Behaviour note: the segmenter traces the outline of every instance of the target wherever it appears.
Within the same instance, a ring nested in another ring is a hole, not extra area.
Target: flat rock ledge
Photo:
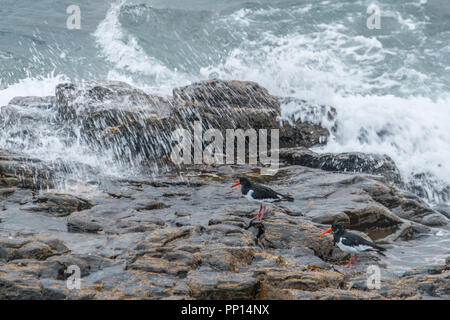
[[[203,128],[236,129],[279,128],[282,166],[274,176],[261,176],[258,166],[237,165],[223,166],[185,166],[153,178],[146,175],[132,179],[116,179],[105,177],[83,184],[75,191],[65,193],[55,189],[55,183],[77,168],[96,175],[95,168],[59,161],[50,163],[8,150],[0,150],[0,299],[338,299],[450,299],[450,261],[397,275],[389,274],[389,260],[370,253],[360,257],[358,270],[342,269],[350,257],[335,247],[331,236],[318,237],[319,233],[335,221],[388,248],[429,235],[439,228],[448,230],[449,211],[447,206],[432,208],[415,195],[406,191],[395,163],[388,156],[357,153],[319,154],[305,148],[326,143],[329,131],[319,124],[322,117],[335,122],[336,110],[297,99],[279,99],[254,82],[213,79],[174,89],[170,97],[152,96],[123,82],[105,81],[59,84],[54,97],[17,97],[0,110],[0,129],[11,134],[7,144],[18,150],[24,148],[20,141],[39,141],[39,123],[51,123],[69,139],[77,137],[96,152],[111,150],[126,163],[153,164],[167,155],[171,131],[177,128],[191,129],[194,122],[201,121]],[[275,205],[267,213],[262,223],[249,220],[258,212],[258,207],[248,203],[238,191],[228,187],[243,175],[294,197],[295,202]],[[369,288],[366,281],[366,265],[377,265],[386,273],[379,289]],[[299,105],[301,115],[281,120],[280,102]],[[81,289],[69,289],[67,281],[74,266],[80,269]]]
[[[22,185],[0,190],[1,209],[0,214],[0,299],[7,299],[436,299],[449,299],[449,262],[420,270],[412,270],[403,275],[383,277],[380,289],[369,289],[366,283],[366,266],[375,264],[387,272],[390,268],[375,254],[361,255],[358,269],[349,271],[342,268],[350,257],[334,246],[332,236],[317,237],[318,233],[335,221],[340,221],[348,228],[362,233],[381,243],[393,245],[429,232],[422,218],[436,213],[418,199],[405,197],[378,176],[355,173],[332,172],[295,165],[281,168],[275,176],[260,176],[256,168],[234,167],[233,174],[227,173],[226,168],[192,169],[184,180],[168,175],[157,179],[125,180],[105,180],[97,186],[97,191],[81,195],[60,194],[49,191],[39,192]],[[269,183],[282,192],[291,193],[296,201],[271,208],[262,223],[249,221],[258,210],[228,186],[242,174],[262,183]],[[80,291],[67,288],[68,267],[79,266],[82,278]]]

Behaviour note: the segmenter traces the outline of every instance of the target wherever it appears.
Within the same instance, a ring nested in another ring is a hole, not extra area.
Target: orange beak
[[[231,188],[235,187],[241,184],[239,183],[241,182],[238,182],[236,183],[229,188]]]
[[[319,237],[323,235],[332,231],[332,229],[330,228],[324,231],[319,234]]]

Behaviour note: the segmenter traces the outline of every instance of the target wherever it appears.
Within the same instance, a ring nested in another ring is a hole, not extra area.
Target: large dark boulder
[[[51,168],[40,160],[28,157],[28,156],[10,152],[0,149],[0,188],[7,188],[14,187],[36,189],[36,190],[53,187],[54,172]]]
[[[188,129],[193,135],[195,123],[201,123],[202,129],[219,129],[226,139],[226,129],[254,129],[258,133],[258,129],[267,129],[270,138],[271,129],[279,129],[280,143],[281,147],[308,146],[325,143],[329,134],[328,130],[308,121],[281,120],[280,101],[257,83],[245,81],[227,81],[214,79],[196,83],[173,90],[173,97],[165,98],[148,94],[123,82],[109,81],[99,81],[83,83],[66,83],[58,85],[56,89],[56,103],[59,117],[62,122],[75,124],[72,136],[80,135],[80,138],[100,152],[107,150],[112,152],[122,160],[138,161],[149,160],[153,162],[171,154],[172,141],[171,137],[174,130],[180,128]]]
[[[270,129],[279,129],[279,142],[281,147],[303,146],[307,147],[325,143],[329,134],[328,130],[312,122],[288,119],[281,119],[280,99],[272,95],[257,83],[248,81],[224,80],[213,79],[196,83],[173,90],[173,96],[176,103],[175,116],[183,124],[203,121],[203,129],[213,128],[218,129],[256,129],[267,129],[270,136]],[[314,109],[314,105],[303,103],[305,109]]]
[[[160,97],[150,95],[123,82],[111,81],[97,81],[84,83],[66,83],[56,86],[56,97],[59,116],[61,121],[74,124],[74,135],[79,134],[82,140],[99,152],[111,151],[120,159],[126,162],[145,158],[158,159],[164,154],[169,142],[167,134],[172,127],[168,118],[171,107],[171,103]]]
[[[388,155],[368,154],[358,152],[334,153],[317,153],[305,148],[293,148],[280,151],[280,159],[289,164],[305,166],[311,168],[316,168],[329,171],[356,173],[366,173],[384,176],[389,182],[402,183],[400,173],[394,161]]]
[[[15,150],[21,150],[33,145],[38,145],[43,135],[42,126],[52,126],[52,121],[49,110],[55,105],[55,97],[15,97],[7,105],[0,108],[0,140],[6,144],[1,147],[8,148],[12,148]]]

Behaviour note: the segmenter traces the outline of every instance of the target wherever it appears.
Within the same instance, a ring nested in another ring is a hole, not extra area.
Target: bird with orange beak
[[[385,255],[381,252],[386,250],[385,248],[378,246],[371,242],[363,238],[356,234],[347,231],[339,224],[333,224],[331,227],[324,231],[319,234],[319,237],[331,232],[333,235],[334,241],[339,248],[343,251],[351,254],[349,264],[344,268],[350,268],[352,263],[353,258],[355,258],[354,270],[357,266],[357,261],[358,255],[362,252],[374,251],[384,256]]]
[[[256,220],[261,221],[264,216],[266,209],[266,205],[271,204],[276,202],[287,201],[292,202],[295,200],[290,196],[281,194],[273,190],[268,187],[252,182],[246,177],[240,177],[238,182],[237,182],[229,188],[233,188],[240,185],[241,187],[241,192],[247,200],[251,202],[260,203],[260,207],[258,215],[250,220]]]

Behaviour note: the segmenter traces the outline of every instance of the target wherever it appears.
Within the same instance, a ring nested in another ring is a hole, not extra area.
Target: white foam
[[[39,133],[38,140],[22,141],[20,137],[14,137],[18,128],[10,128],[0,131],[0,148],[6,148],[13,152],[20,152],[47,162],[64,162],[68,164],[75,163],[87,165],[100,170],[103,174],[120,176],[124,174],[124,170],[114,159],[112,152],[95,153],[89,146],[78,138],[72,139],[70,144],[67,143],[67,137],[59,133],[51,122],[51,119],[55,117],[55,109],[43,110],[30,106],[22,108],[17,106],[18,113],[22,114],[25,119],[29,116],[40,115],[47,120],[36,122],[35,126]],[[55,89],[58,84],[69,80],[65,75],[51,75],[41,78],[27,78],[9,86],[5,89],[0,91],[0,108],[8,104],[11,99],[17,96],[35,96],[42,97],[55,95]],[[82,179],[86,173],[83,169],[79,170],[75,170],[73,176]]]
[[[407,181],[412,178],[413,174],[426,172],[432,174],[450,184],[450,136],[448,132],[448,125],[450,121],[450,113],[448,109],[450,102],[450,96],[440,98],[436,101],[423,97],[416,97],[402,98],[389,95],[381,96],[355,96],[343,97],[336,94],[333,99],[333,106],[337,108],[338,131],[325,147],[320,150],[330,152],[355,151],[389,154],[398,166],[403,176]]]
[[[232,50],[225,61],[221,64],[204,67],[200,71],[201,75],[207,78],[212,74],[217,74],[219,77],[229,79],[233,78],[257,81],[276,95],[289,95],[303,93],[309,96],[311,91],[317,92],[319,96],[323,96],[323,89],[332,88],[344,92],[366,92],[374,88],[387,86],[385,79],[375,79],[370,83],[366,82],[375,72],[372,64],[383,60],[385,55],[380,42],[373,38],[367,38],[362,36],[352,37],[345,34],[346,27],[340,24],[330,25],[318,25],[319,31],[307,34],[295,33],[285,37],[278,37],[266,32],[264,40],[246,41],[242,47]],[[392,78],[391,85],[399,84]],[[357,69],[353,63],[360,63]]]
[[[305,6],[294,10],[294,12],[304,14],[302,13],[306,13],[310,11],[312,7],[312,5],[310,4],[306,4]]]
[[[138,39],[131,34],[125,32],[119,20],[120,9],[125,5],[126,1],[122,0],[112,4],[106,15],[105,19],[101,21],[93,35],[97,44],[106,60],[114,65],[113,67],[116,72],[124,71],[134,74],[141,74],[154,77],[157,82],[166,81],[177,77],[177,74],[171,71],[155,58],[147,55],[144,50],[139,44]]]
[[[9,85],[6,89],[0,90],[0,107],[8,104],[11,99],[17,96],[50,96],[55,95],[55,88],[58,83],[64,82],[67,78],[62,75],[48,75],[47,77],[39,78],[28,78],[21,80],[15,84]]]
[[[245,8],[237,11],[230,15],[230,17],[236,21],[236,22],[246,26],[249,26],[251,22],[250,22],[248,17],[246,16],[252,11],[250,10]]]

